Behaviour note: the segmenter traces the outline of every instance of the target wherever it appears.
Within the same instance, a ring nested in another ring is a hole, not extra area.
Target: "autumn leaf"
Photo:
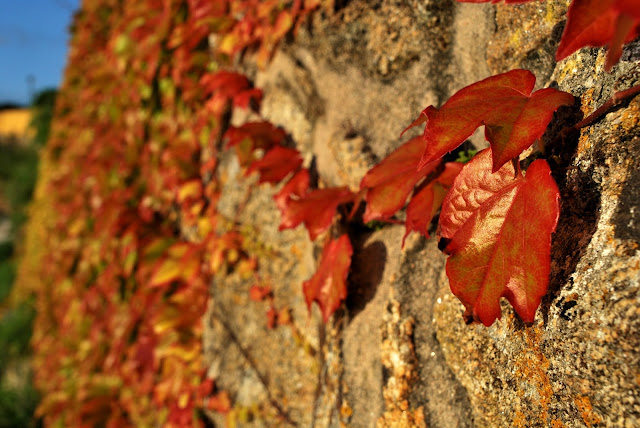
[[[314,301],[319,305],[325,324],[339,306],[341,301],[345,299],[347,294],[347,290],[346,281],[351,263],[352,247],[348,235],[345,234],[337,239],[329,241],[324,247],[319,267],[314,275],[307,281],[303,282],[303,291],[309,311],[311,310],[311,305]]]
[[[551,235],[555,230],[559,215],[559,191],[545,160],[536,160],[531,164],[524,177],[520,171],[516,173],[511,163],[505,165],[495,173],[490,173],[491,163],[490,149],[481,152],[462,169],[443,204],[440,225],[441,246],[445,245],[444,252],[450,255],[447,261],[446,270],[452,292],[459,298],[466,308],[465,316],[489,326],[501,315],[499,300],[505,296],[525,322],[533,322],[536,310],[547,289],[550,270],[550,257]]]
[[[551,88],[542,89],[532,93],[535,83],[535,77],[529,70],[515,70],[490,77],[466,87],[457,92],[439,109],[432,106],[427,107],[422,114],[410,127],[426,122],[423,136],[427,144],[420,163],[421,168],[438,159],[459,146],[481,125],[485,125],[485,135],[491,146],[493,155],[493,172],[497,171],[507,162],[517,156],[542,136],[555,111],[561,106],[573,104],[575,100],[571,94]]]
[[[248,89],[240,92],[233,97],[233,102],[234,106],[243,109],[248,109],[250,108],[257,112],[259,111],[259,107],[261,104],[263,95],[261,90],[256,88]]]
[[[260,104],[262,97],[262,92],[258,89],[252,87],[247,77],[240,73],[222,70],[214,73],[206,73],[200,80],[200,84],[205,93],[210,94],[211,98],[210,102],[214,111],[221,111],[223,103],[227,100],[232,100],[233,105],[242,108],[248,108],[253,101],[256,106]]]
[[[261,149],[266,151],[280,144],[284,139],[286,135],[283,130],[266,121],[259,122],[248,122],[236,127],[232,126],[225,132],[224,137],[227,147],[234,147],[238,160],[241,165],[246,166],[255,160],[255,150]]]
[[[158,263],[149,282],[149,287],[158,287],[166,285],[177,280],[189,281],[196,277],[200,269],[200,259],[198,253],[199,250],[197,246],[187,243],[176,243],[167,249],[165,256]]]
[[[249,290],[249,296],[251,300],[256,301],[261,301],[265,299],[273,294],[271,287],[270,286],[252,285]]]
[[[405,233],[401,244],[403,248],[407,237],[412,231],[416,231],[429,238],[428,227],[433,217],[443,201],[446,194],[446,190],[443,186],[436,182],[432,182],[422,188],[414,194],[407,208],[407,217],[405,221]]]
[[[293,196],[299,198],[306,194],[309,186],[310,178],[309,171],[306,169],[301,169],[295,173],[281,189],[280,191],[275,194],[273,198],[275,201],[278,208],[281,212],[286,209],[287,200]]]
[[[623,44],[634,40],[640,33],[640,3],[636,0],[574,0],[570,5],[567,16],[567,22],[559,45],[556,54],[556,60],[560,61],[584,46],[603,46],[607,45],[609,49],[605,67],[608,72],[621,56]]]
[[[226,98],[231,98],[244,91],[251,89],[251,84],[245,75],[243,74],[232,71],[226,71],[222,70],[214,73],[208,73],[200,78],[200,84],[205,93],[209,93]]]
[[[274,307],[270,307],[267,311],[266,315],[267,317],[267,322],[266,324],[268,329],[272,329],[276,326],[278,313]]]
[[[224,414],[228,413],[231,409],[231,401],[227,391],[222,391],[205,401],[208,409],[216,412]]]
[[[405,224],[405,235],[403,236],[402,245],[404,247],[406,237],[413,231],[417,231],[427,238],[429,237],[428,231],[428,227],[435,214],[440,207],[446,195],[448,190],[452,185],[455,178],[464,166],[464,164],[457,162],[450,162],[445,164],[445,169],[436,179],[428,183],[417,190],[412,197],[407,209],[407,214]]]
[[[287,148],[280,146],[275,146],[266,153],[262,159],[253,162],[246,171],[247,176],[256,170],[260,175],[259,183],[278,183],[291,173],[299,168],[303,160],[297,150]]]
[[[437,166],[438,162],[434,162],[427,167],[418,170],[418,165],[426,147],[426,141],[420,136],[412,139],[402,145],[369,171],[363,178],[360,185],[360,189],[367,189],[365,200],[367,204],[363,218],[364,223],[374,220],[388,218],[401,208],[405,203],[409,194],[417,183],[428,174]]]
[[[182,204],[186,201],[193,200],[197,200],[201,197],[203,192],[202,185],[202,181],[199,179],[194,179],[186,182],[180,185],[177,191],[176,199],[178,203]]]
[[[307,229],[311,240],[315,240],[316,237],[328,229],[331,224],[338,206],[345,203],[353,201],[355,196],[348,188],[344,187],[313,190],[298,199],[288,197],[280,208],[282,217],[282,221],[278,230],[297,227],[302,222]]]
[[[271,123],[266,121],[259,122],[248,122],[236,127],[232,126],[226,132],[224,138],[225,138],[227,147],[233,147],[246,139],[252,142],[252,149],[262,148],[266,150],[280,143],[285,137],[285,132]]]
[[[289,31],[292,27],[294,22],[294,17],[292,12],[285,10],[280,12],[272,28],[265,32],[261,45],[258,51],[257,60],[258,66],[262,68],[266,67],[272,56],[274,49],[277,44]]]

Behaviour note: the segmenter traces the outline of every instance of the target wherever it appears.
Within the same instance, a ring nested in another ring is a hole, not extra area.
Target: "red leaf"
[[[556,55],[556,60],[560,61],[584,46],[601,46],[608,45],[609,49],[606,65],[607,72],[617,62],[621,55],[623,44],[632,41],[640,34],[640,3],[636,0],[574,0],[568,9],[567,22]]]
[[[428,231],[428,227],[436,212],[440,207],[447,193],[448,188],[452,185],[455,178],[464,166],[464,164],[456,162],[450,162],[445,165],[445,169],[439,177],[425,186],[414,194],[407,208],[407,215],[405,223],[405,234],[403,238],[402,245],[404,247],[405,240],[411,231],[417,231],[427,238],[429,237]]]
[[[363,178],[360,185],[361,189],[368,189],[365,199],[367,204],[363,218],[364,223],[372,220],[388,218],[401,208],[406,201],[407,197],[417,182],[426,176],[438,165],[437,161],[427,167],[417,170],[421,154],[425,151],[426,143],[422,137],[415,137],[398,148],[377,165],[372,168]]]
[[[276,319],[279,326],[292,325],[292,318],[291,311],[289,307],[285,306],[278,311]]]
[[[256,301],[261,301],[272,295],[272,290],[270,286],[265,286],[253,285],[249,290],[249,295],[251,300]]]
[[[412,198],[407,208],[407,217],[405,223],[405,234],[402,241],[402,247],[404,247],[405,240],[411,231],[416,231],[429,238],[428,227],[433,217],[443,201],[446,194],[446,190],[443,186],[436,182],[431,182],[416,193]]]
[[[517,156],[543,134],[555,111],[561,106],[573,104],[574,100],[573,95],[550,88],[543,89],[532,93],[535,83],[535,76],[527,70],[515,70],[488,78],[461,89],[439,109],[429,105],[422,113],[426,118],[424,137],[428,143],[420,163],[421,167],[440,158],[460,145],[481,125],[485,124],[485,135],[491,146],[493,154],[493,171],[497,171],[504,164]]]
[[[449,162],[444,165],[445,169],[436,180],[438,182],[447,189],[453,185],[455,179],[464,167],[464,163],[456,162]]]
[[[327,230],[331,224],[338,205],[353,201],[355,195],[346,187],[313,190],[299,199],[287,198],[283,207],[279,207],[282,215],[282,220],[279,230],[296,227],[303,222],[309,233],[311,241],[313,240],[320,234]]]
[[[239,93],[234,97],[234,105],[239,108],[246,109],[250,107],[255,111],[258,111],[262,100],[262,90],[255,88],[254,89],[246,90]]]
[[[270,307],[267,311],[267,327],[268,329],[272,329],[276,326],[277,318],[278,314],[274,307]]]
[[[200,84],[206,94],[211,94],[213,105],[222,105],[226,99],[231,99],[236,107],[245,108],[252,106],[257,107],[260,103],[262,99],[262,91],[252,87],[247,77],[239,73],[222,70],[214,73],[205,74],[200,80]]]
[[[518,171],[515,179],[512,163],[507,164],[496,173],[490,174],[491,154],[489,149],[481,152],[466,165],[455,181],[443,204],[440,233],[445,243],[450,240],[444,251],[449,254],[446,269],[452,291],[466,307],[465,315],[488,326],[501,316],[499,298],[506,297],[524,322],[533,322],[536,310],[547,289],[550,266],[551,235],[555,230],[559,215],[559,192],[546,161],[537,159],[530,165],[525,177]]]
[[[303,282],[303,290],[309,311],[313,301],[317,302],[321,310],[324,322],[326,323],[330,317],[340,305],[340,302],[346,298],[347,292],[346,281],[351,262],[352,248],[348,235],[343,235],[339,238],[328,242],[324,248],[320,264],[315,274],[307,281]]]
[[[268,150],[275,146],[279,145],[285,137],[285,132],[281,129],[276,127],[269,122],[264,121],[262,122],[253,122],[245,123],[238,127],[230,127],[225,133],[224,138],[228,147],[235,147],[237,157],[240,164],[245,166],[255,160],[254,151],[258,149]]]
[[[231,127],[226,131],[225,136],[227,143],[227,147],[231,147],[240,143],[246,139],[252,142],[251,150],[259,148],[266,150],[278,144],[284,139],[286,134],[282,129],[278,128],[269,122],[264,121],[262,122],[251,122],[245,123],[238,127]]]
[[[279,192],[274,195],[274,199],[278,208],[281,212],[286,209],[286,205],[288,200],[291,196],[302,197],[305,193],[306,195],[309,185],[310,178],[308,169],[301,169],[285,184]]]
[[[303,160],[297,150],[287,148],[280,146],[276,146],[267,152],[262,159],[253,162],[247,170],[246,175],[250,175],[253,171],[257,171],[260,175],[259,183],[277,183],[284,179],[289,174],[299,168]]]
[[[227,392],[228,391],[221,391],[214,396],[208,399],[206,403],[206,407],[211,410],[220,413],[225,414],[229,412],[231,408],[231,401]]]
[[[214,73],[209,73],[202,76],[200,83],[204,90],[210,93],[216,93],[221,96],[227,97],[231,97],[244,90],[250,88],[250,83],[247,78],[247,77],[239,73],[226,71],[219,71]]]

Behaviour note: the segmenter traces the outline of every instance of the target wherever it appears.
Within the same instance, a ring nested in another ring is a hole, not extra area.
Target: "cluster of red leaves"
[[[556,109],[573,102],[571,95],[547,88],[531,94],[535,80],[531,74],[523,70],[516,70],[489,78],[463,89],[451,98],[439,110],[429,106],[411,126],[426,122],[424,138],[429,142],[420,165],[427,164],[455,147],[479,125],[483,124],[491,149],[481,153],[462,170],[445,199],[440,219],[440,245],[449,256],[447,263],[447,272],[452,290],[465,306],[467,320],[491,325],[500,315],[499,298],[506,297],[524,321],[532,322],[542,296],[547,292],[550,264],[550,236],[555,230],[559,213],[559,192],[545,160],[533,161],[524,177],[519,169],[507,164],[541,136]],[[608,46],[605,68],[607,72],[620,59],[624,43],[630,42],[640,34],[640,3],[636,0],[573,0],[568,10],[567,21],[555,58],[560,61],[584,46]],[[501,0],[457,0],[472,3],[499,3]],[[525,3],[531,0],[505,0],[505,3]]]
[[[246,173],[259,172],[259,182],[277,183],[293,174],[274,198],[282,214],[281,230],[304,224],[312,240],[326,232],[336,220],[340,206],[353,203],[352,214],[363,200],[367,203],[362,221],[389,220],[403,207],[411,193],[406,213],[404,239],[413,230],[428,237],[428,225],[445,200],[440,225],[459,222],[456,227],[439,228],[439,234],[450,257],[446,268],[452,289],[467,308],[468,319],[490,325],[499,315],[499,298],[506,297],[525,321],[531,321],[548,282],[550,239],[558,218],[558,191],[545,161],[534,161],[527,176],[508,162],[516,164],[520,154],[541,137],[557,108],[574,103],[573,95],[549,88],[533,92],[535,77],[527,70],[514,70],[470,85],[453,96],[439,109],[429,105],[409,128],[425,123],[424,134],[405,143],[365,175],[357,192],[344,188],[309,189],[309,172],[301,168],[302,158],[296,150],[282,147],[283,135],[279,135],[266,123],[251,124],[251,128],[230,130],[227,137],[230,145],[236,145],[241,163],[249,166]],[[620,58],[622,44],[638,36],[640,11],[633,0],[574,0],[569,10],[568,22],[557,53],[558,61],[583,46],[609,45],[608,69]],[[346,297],[346,283],[352,251],[348,236],[333,239],[328,235],[317,273],[302,285],[308,306],[317,301],[325,322]],[[456,148],[482,124],[491,148],[464,168],[458,163],[442,164],[442,157]],[[235,27],[220,44],[230,43],[240,50],[251,43],[251,32]],[[283,13],[271,20],[277,38],[291,27],[293,22]],[[258,8],[249,8],[255,16],[269,16]],[[261,159],[255,159],[256,148],[266,152]],[[527,233],[518,224],[535,225]],[[505,0],[506,3],[524,3],[530,0]],[[498,179],[509,175],[510,170],[514,177],[511,181]],[[500,263],[509,263],[510,269],[499,269]],[[476,3],[492,0],[458,0]],[[273,2],[266,2],[264,7],[271,10]],[[530,255],[526,248],[538,249]],[[521,209],[527,203],[531,210]]]
[[[247,167],[246,174],[258,173],[258,183],[277,184],[288,178],[281,189],[274,197],[275,202],[282,215],[280,230],[291,228],[304,224],[312,240],[327,232],[336,219],[339,206],[354,202],[357,196],[346,187],[335,188],[311,189],[309,171],[302,167],[303,159],[299,152],[295,149],[284,147],[284,133],[267,122],[250,122],[238,127],[230,127],[225,134],[227,146],[236,148],[236,153],[241,164]],[[302,286],[309,309],[314,301],[319,303],[325,322],[339,306],[346,296],[346,280],[350,266],[351,246],[348,235],[344,235],[336,241],[327,240],[324,247],[323,256],[316,274]],[[272,305],[269,315],[269,325],[274,325],[276,313]],[[256,154],[263,152],[261,158]]]
[[[568,10],[566,26],[556,53],[556,60],[559,61],[566,58],[574,52],[585,46],[599,47],[604,46],[609,47],[605,66],[608,71],[621,57],[623,45],[635,39],[640,33],[640,3],[636,0],[573,0]],[[502,0],[458,0],[459,2],[476,3],[498,3]],[[526,3],[534,0],[504,0],[505,3]]]
[[[513,70],[475,83],[458,91],[440,109],[429,105],[411,126],[426,123],[423,136],[426,145],[420,162],[427,170],[432,162],[457,147],[481,125],[485,125],[485,136],[491,147],[477,155],[465,166],[454,180],[444,200],[438,232],[441,246],[448,255],[447,272],[452,290],[465,306],[467,319],[490,325],[500,316],[499,298],[506,297],[524,321],[532,322],[541,298],[547,290],[550,261],[550,244],[559,214],[559,192],[545,160],[535,160],[524,177],[516,161],[521,153],[542,136],[555,111],[561,106],[574,104],[574,97],[570,94],[549,88],[533,92],[536,77],[528,70]]]
[[[264,143],[265,138],[248,138],[246,159],[255,159],[248,165],[248,172],[258,171],[261,182],[275,183],[291,175],[275,198],[282,215],[281,229],[305,225],[312,240],[326,232],[336,220],[340,206],[352,203],[357,207],[363,199],[366,203],[362,221],[389,220],[407,203],[405,238],[413,230],[427,237],[429,224],[443,202],[439,234],[448,255],[447,272],[454,292],[466,306],[468,318],[489,325],[499,316],[499,299],[506,296],[524,320],[532,321],[541,297],[546,292],[550,260],[550,238],[558,218],[558,191],[545,160],[535,161],[526,177],[510,163],[542,136],[557,109],[574,103],[573,95],[550,88],[534,91],[535,76],[527,70],[514,70],[476,83],[462,89],[439,108],[428,106],[410,127],[425,123],[424,135],[408,140],[364,176],[357,192],[344,188],[309,189],[309,172],[300,168],[302,158],[295,150]],[[325,322],[346,297],[346,281],[353,249],[346,234],[334,240],[328,235],[316,274],[302,285],[308,306],[317,301]],[[456,162],[443,163],[442,156],[456,149],[482,124],[491,147],[465,166]],[[257,147],[267,151],[261,159],[252,158]]]
[[[220,186],[216,176],[216,136],[220,134],[224,114],[230,107],[258,109],[262,95],[243,75],[225,71],[211,72],[207,40],[211,33],[231,34],[236,26],[244,25],[235,12],[242,2],[266,14],[289,10],[278,2],[178,0],[146,0],[142,1],[88,0],[75,18],[69,62],[43,164],[44,194],[41,205],[47,212],[42,245],[50,249],[37,272],[38,312],[33,338],[36,384],[44,394],[38,412],[49,426],[200,426],[198,408],[224,412],[230,408],[229,396],[205,376],[201,360],[202,323],[211,277],[221,269],[254,270],[255,262],[242,250],[243,236],[220,227],[216,207]],[[279,180],[290,171],[277,165],[277,160],[287,156],[289,149],[279,148],[251,166],[267,181]],[[247,125],[235,130],[238,142],[244,133],[255,136],[256,149],[278,144],[285,134],[275,128]],[[265,29],[252,43],[256,44],[269,32]],[[291,14],[296,17],[309,11],[302,9]]]
[[[215,46],[218,53],[231,57],[241,55],[249,49],[257,51],[257,62],[260,67],[265,66],[271,58],[274,48],[285,35],[299,26],[310,12],[317,8],[321,0],[222,0],[218,2],[225,5],[226,11],[217,34]]]

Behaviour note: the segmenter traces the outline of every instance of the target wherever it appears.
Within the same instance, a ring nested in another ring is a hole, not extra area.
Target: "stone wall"
[[[378,230],[348,230],[355,246],[347,301],[325,326],[316,307],[309,316],[300,286],[313,272],[320,249],[302,228],[278,232],[279,214],[271,197],[277,190],[244,177],[233,156],[223,160],[226,181],[219,210],[240,223],[242,232],[253,243],[260,274],[273,287],[275,307],[289,312],[293,325],[267,328],[265,303],[250,300],[248,290],[255,280],[235,272],[212,283],[205,339],[205,355],[218,387],[229,391],[235,407],[230,417],[242,426],[334,426],[527,427],[640,427],[640,126],[640,97],[636,97],[564,141],[555,141],[549,131],[545,143],[561,167],[553,172],[562,194],[560,223],[553,238],[551,285],[532,325],[524,324],[505,302],[502,319],[490,327],[464,324],[461,303],[450,293],[444,269],[445,257],[437,249],[436,242],[412,235],[402,250],[403,226],[388,226]],[[534,3],[523,5],[460,4],[450,0],[335,0],[333,6],[319,11],[297,37],[280,48],[267,70],[248,70],[265,93],[262,114],[285,129],[309,162],[315,162],[321,182],[330,185],[346,185],[356,189],[365,171],[401,144],[400,132],[429,104],[439,105],[458,89],[493,74],[524,67],[537,74],[537,87],[557,87],[581,99],[580,107],[559,110],[554,128],[577,122],[577,116],[594,110],[617,91],[640,83],[639,42],[628,45],[619,65],[605,74],[603,49],[584,49],[557,65],[553,58],[564,23],[567,1]],[[477,149],[486,145],[479,131],[469,140]],[[213,420],[223,426],[225,417],[212,414]]]

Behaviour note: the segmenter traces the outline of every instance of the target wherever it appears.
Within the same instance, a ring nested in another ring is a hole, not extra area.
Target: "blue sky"
[[[67,49],[69,38],[68,29],[73,13],[80,5],[80,0],[0,0],[0,103],[11,102],[26,104],[30,101],[30,86],[33,86],[36,92],[46,88],[59,86],[66,63]],[[33,85],[30,85],[28,76],[33,76]]]

